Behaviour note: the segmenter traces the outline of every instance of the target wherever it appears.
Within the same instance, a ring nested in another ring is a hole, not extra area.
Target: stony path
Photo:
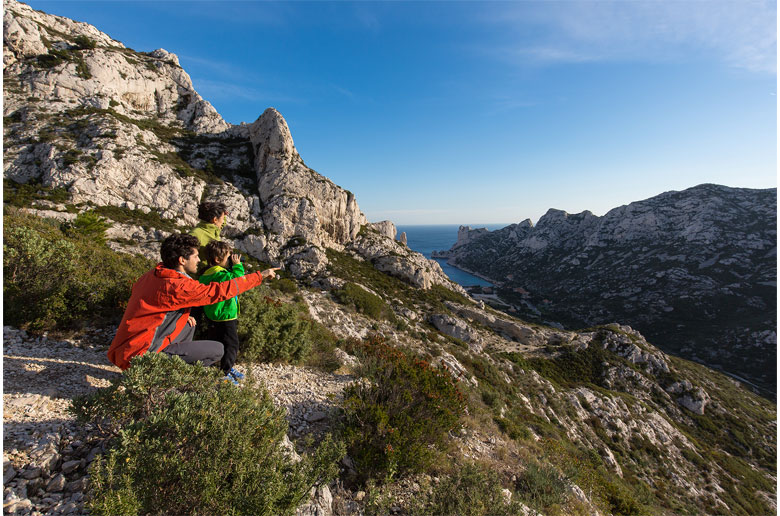
[[[12,327],[3,327],[3,406],[4,514],[82,514],[87,466],[101,450],[92,443],[79,441],[79,426],[68,410],[71,399],[108,385],[121,371],[106,359],[106,347],[112,336],[110,330],[91,330],[79,340],[57,340],[44,337],[32,337]],[[287,409],[291,437],[296,438],[309,433],[319,436],[328,431],[345,386],[353,379],[349,376],[329,374],[321,371],[288,365],[257,364],[248,371],[246,366],[238,365],[238,369],[259,379],[270,392],[276,404]]]

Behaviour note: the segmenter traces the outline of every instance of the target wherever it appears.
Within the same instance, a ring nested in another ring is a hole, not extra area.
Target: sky
[[[115,1],[28,1],[33,8],[91,24],[138,52],[163,48],[176,54],[197,90],[229,123],[254,122],[267,107],[274,107],[287,119],[297,150],[308,166],[355,194],[360,207],[370,221],[391,220],[398,224],[506,224],[537,219],[552,207],[576,214],[587,209],[599,216],[617,206],[705,183],[748,188],[774,188],[777,184],[777,17],[775,1],[639,0],[475,2],[396,2]]]

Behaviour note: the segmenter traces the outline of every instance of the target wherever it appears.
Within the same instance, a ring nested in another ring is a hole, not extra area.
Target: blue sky
[[[389,218],[398,224],[478,224],[535,221],[551,207],[575,213],[588,209],[600,216],[613,207],[706,182],[752,188],[777,187],[776,3],[768,1],[596,1],[509,2],[364,2],[30,1],[31,7],[89,23],[138,51],[162,48],[177,54],[199,93],[231,123],[252,122],[270,105],[278,109],[288,122],[298,151],[309,166],[355,194],[361,208],[372,222]]]

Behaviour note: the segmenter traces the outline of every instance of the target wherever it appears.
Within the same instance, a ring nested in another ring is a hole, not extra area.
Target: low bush
[[[370,479],[387,480],[398,474],[424,471],[448,442],[448,432],[457,427],[467,401],[448,372],[433,368],[429,364],[385,343],[380,337],[375,336],[363,341],[353,340],[348,342],[347,350],[356,355],[361,363],[360,373],[366,378],[346,388],[343,404],[345,418],[343,431],[349,454],[355,462],[360,483]]]
[[[313,452],[295,463],[281,445],[287,429],[283,410],[275,407],[267,391],[260,389],[249,380],[241,390],[221,380],[217,369],[187,365],[179,358],[156,353],[149,353],[133,359],[131,368],[113,381],[111,386],[90,396],[74,399],[72,410],[80,420],[95,423],[111,441],[109,451],[91,466],[88,506],[93,515],[174,514],[235,514],[272,515],[293,514],[313,485],[331,480],[339,472],[336,463],[345,450],[328,437]]]
[[[269,285],[274,289],[284,293],[291,294],[298,292],[298,287],[296,283],[292,280],[288,278],[280,278],[276,281],[274,281]]]
[[[102,206],[95,206],[92,211],[99,215],[107,217],[116,222],[140,226],[146,229],[157,229],[172,232],[183,232],[185,229],[179,226],[175,220],[163,218],[157,211],[153,210],[146,213],[139,209],[131,209],[122,207],[107,205]]]
[[[540,510],[565,503],[568,489],[566,481],[562,478],[559,471],[552,466],[544,464],[529,463],[525,471],[517,476],[516,486],[519,497],[532,507]]]
[[[96,48],[96,42],[87,36],[85,35],[80,35],[75,37],[73,41],[77,48],[83,50],[88,49],[92,49]]]
[[[522,514],[518,503],[505,500],[499,476],[496,472],[480,465],[469,463],[452,475],[444,477],[434,488],[430,495],[417,502],[411,512],[412,516],[432,516],[447,515],[470,516],[508,516]]]
[[[354,283],[348,282],[340,289],[333,291],[340,303],[354,307],[358,312],[374,319],[381,319],[390,309],[382,298],[366,290],[360,286]]]
[[[93,324],[100,319],[120,319],[134,281],[152,267],[154,262],[140,257],[117,254],[99,241],[76,234],[64,234],[57,222],[18,213],[4,215],[3,254],[3,275],[4,314],[6,323],[32,330],[45,330],[74,327],[86,320]]]
[[[239,316],[238,332],[241,352],[239,356],[242,360],[255,361],[282,361],[297,362],[306,357],[312,346],[312,322],[302,315],[303,308],[296,304],[286,304],[266,297],[261,289],[254,289],[241,295],[239,299],[241,312]]]
[[[57,203],[66,203],[70,198],[70,194],[63,188],[57,188],[45,187],[36,182],[22,183],[18,183],[12,180],[3,179],[3,200],[5,204],[17,207],[30,207],[35,200],[46,200]]]
[[[64,223],[61,227],[62,231],[67,235],[74,236],[82,236],[89,240],[100,243],[104,243],[106,239],[105,231],[112,226],[110,223],[98,215],[93,211],[86,211],[77,215],[73,222]]]

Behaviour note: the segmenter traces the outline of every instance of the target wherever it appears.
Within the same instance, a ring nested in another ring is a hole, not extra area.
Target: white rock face
[[[397,231],[394,223],[388,220],[375,223],[370,223],[369,226],[370,228],[375,230],[379,233],[387,238],[394,240],[396,236]]]
[[[521,343],[533,346],[543,346],[549,342],[553,341],[557,344],[570,341],[573,337],[564,333],[525,325],[520,322],[501,318],[489,313],[482,309],[474,307],[468,307],[457,303],[445,302],[446,306],[460,315],[484,325]]]
[[[483,342],[480,334],[465,322],[455,317],[444,314],[433,314],[429,319],[431,324],[444,334],[461,340],[468,343],[471,350],[477,352],[483,351]]]
[[[304,237],[310,244],[327,247],[334,246],[339,247],[356,237],[361,227],[368,222],[360,210],[354,196],[304,165],[295,147],[286,121],[275,109],[269,108],[249,128],[249,134],[254,149],[259,198],[263,206],[263,220],[267,228],[285,240],[295,236]]]
[[[681,394],[676,399],[677,403],[690,411],[703,416],[706,405],[710,402],[710,395],[700,387],[695,387],[688,379],[683,381],[674,383],[666,388],[666,391],[672,394]]]
[[[157,117],[169,123],[178,121],[191,130],[202,133],[216,133],[226,131],[229,126],[209,103],[194,90],[190,77],[180,66],[176,56],[162,49],[146,54],[135,52],[89,25],[35,11],[27,5],[11,0],[4,0],[4,73],[16,75],[35,67],[35,63],[24,60],[49,54],[49,48],[60,48],[70,53],[73,61],[65,61],[39,73],[27,74],[24,84],[27,95],[48,101],[57,100],[59,111],[75,107],[69,104],[104,109],[112,108],[118,113],[133,117]],[[86,37],[94,42],[95,48],[80,49],[75,41],[77,37]],[[7,98],[3,113],[14,112],[19,106],[19,99]]]

